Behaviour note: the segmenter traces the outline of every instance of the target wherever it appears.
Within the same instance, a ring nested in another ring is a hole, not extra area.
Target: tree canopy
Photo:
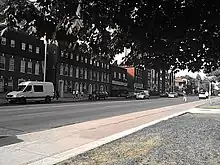
[[[192,71],[197,71],[200,69],[205,69],[209,72],[219,67],[220,53],[219,39],[220,31],[220,1],[204,0],[109,0],[38,0],[34,1],[22,0],[9,0],[3,8],[2,13],[6,19],[5,23],[7,27],[14,28],[30,32],[35,32],[35,36],[41,37],[46,33],[48,38],[63,41],[85,53],[97,56],[103,56],[109,59],[113,59],[116,54],[122,52],[125,47],[130,48],[131,52],[125,57],[125,64],[140,65],[144,65],[149,67],[167,69],[171,68],[176,69],[176,68],[183,69],[187,68]]]

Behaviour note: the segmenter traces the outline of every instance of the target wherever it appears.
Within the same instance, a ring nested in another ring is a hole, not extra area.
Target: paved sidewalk
[[[130,134],[135,132],[148,126],[154,124],[158,122],[186,112],[190,109],[205,103],[205,100],[178,105],[172,106],[133,113],[102,119],[76,124],[48,130],[32,133],[20,135],[19,134],[18,138],[24,141],[23,142],[6,146],[0,148],[0,165],[20,165],[24,164],[43,165],[55,164],[69,158],[94,148],[112,141]]]

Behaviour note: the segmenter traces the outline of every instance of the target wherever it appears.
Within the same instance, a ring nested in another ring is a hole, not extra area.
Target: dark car
[[[161,92],[160,97],[168,97],[168,92],[164,92],[166,93],[162,93]]]
[[[134,92],[128,92],[128,94],[126,96],[127,99],[135,99],[136,97],[136,93]]]
[[[108,96],[108,92],[102,91],[95,91],[91,94],[89,94],[89,99],[92,100],[97,100],[104,99],[105,100]]]

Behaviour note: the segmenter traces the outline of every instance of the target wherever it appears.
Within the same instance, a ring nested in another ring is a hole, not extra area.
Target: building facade
[[[43,70],[44,50],[44,46],[43,42],[39,40],[34,37],[20,32],[8,31],[0,39],[0,93],[7,92],[11,91],[17,88],[18,84],[24,81],[30,80],[33,81],[42,81],[43,77]]]
[[[128,87],[131,90],[140,90],[144,89],[144,84],[143,75],[144,71],[143,73],[143,68],[135,67],[128,67],[126,66],[124,67],[127,71]]]
[[[126,69],[119,66],[111,65],[111,96],[115,97],[118,96],[123,96],[126,92],[127,94],[128,86],[127,71]]]
[[[47,79],[52,81],[55,85],[56,90],[59,92],[60,97],[65,97],[71,95],[73,91],[80,93],[85,93],[89,94],[96,90],[101,91],[105,91],[110,92],[110,63],[106,60],[97,60],[85,55],[80,55],[79,53],[75,52],[71,49],[67,49],[61,44],[58,46],[54,45],[50,45],[49,57],[50,61],[48,65],[48,70],[50,70],[50,75],[49,73]]]

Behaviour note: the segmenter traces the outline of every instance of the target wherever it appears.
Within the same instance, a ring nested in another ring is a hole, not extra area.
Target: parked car
[[[171,92],[169,93],[168,94],[168,98],[177,98],[178,96],[179,95],[175,92]]]
[[[18,89],[7,94],[6,97],[7,101],[10,103],[20,103],[24,104],[29,101],[45,101],[46,103],[50,103],[52,98],[54,98],[54,88],[53,83],[49,82],[44,82],[30,81],[26,81],[28,82],[23,82],[18,85]]]
[[[89,94],[89,99],[92,100],[97,100],[104,99],[105,100],[108,96],[108,92],[104,91],[95,91],[91,94]]]
[[[199,93],[199,99],[205,99],[209,97],[206,96],[206,92],[203,91]]]
[[[136,99],[149,99],[150,97],[150,95],[148,91],[145,91],[141,92],[136,95]]]

